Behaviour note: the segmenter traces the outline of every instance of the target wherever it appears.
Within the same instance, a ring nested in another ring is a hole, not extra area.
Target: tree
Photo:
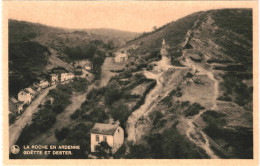
[[[127,158],[134,159],[140,159],[151,158],[151,150],[149,146],[139,144],[137,145],[130,145],[130,152],[127,156]]]
[[[153,28],[153,31],[156,31],[157,29],[157,27],[155,25]]]
[[[125,129],[125,124],[127,120],[131,113],[128,108],[127,106],[122,103],[118,103],[120,104],[116,104],[111,108],[110,113],[111,115],[115,121],[118,120],[119,120],[120,124],[123,129]]]
[[[97,148],[97,154],[99,158],[108,158],[108,154],[111,153],[111,149],[112,149],[108,144],[107,142],[103,141],[101,142],[100,142]]]
[[[62,112],[63,112],[64,109],[62,105],[60,103],[59,105],[55,105],[52,109],[52,111],[58,114]]]
[[[122,95],[121,90],[119,83],[115,80],[112,81],[108,84],[106,93],[105,94],[105,100],[106,104],[110,105],[111,104],[115,101],[117,101],[121,96]]]
[[[63,140],[64,139],[68,136],[70,129],[68,127],[64,127],[60,130],[56,129],[55,132],[55,137],[59,140]]]

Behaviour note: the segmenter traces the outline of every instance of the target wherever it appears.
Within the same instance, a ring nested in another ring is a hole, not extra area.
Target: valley
[[[25,140],[30,144],[59,145],[66,144],[81,145],[81,151],[73,154],[70,158],[95,158],[152,159],[217,159],[221,158],[248,159],[253,158],[253,122],[252,97],[253,93],[252,76],[252,28],[251,24],[239,24],[239,17],[252,22],[252,11],[248,9],[223,9],[198,12],[170,23],[149,33],[145,33],[138,37],[136,33],[119,32],[112,30],[102,31],[102,29],[85,31],[66,31],[59,29],[48,30],[40,25],[33,27],[47,33],[29,40],[31,42],[38,42],[37,47],[42,51],[38,54],[46,63],[40,66],[45,71],[60,67],[73,72],[85,67],[79,65],[79,61],[90,61],[94,64],[91,71],[84,71],[79,80],[59,86],[47,95],[54,97],[54,106],[47,106],[41,110],[49,111],[50,117],[55,116],[54,120],[42,131],[34,129],[38,133]],[[108,124],[118,122],[124,131],[124,143],[115,154],[109,156],[96,154],[90,151],[90,140],[91,128],[97,123]],[[15,67],[16,51],[12,51],[11,77],[16,80],[24,67],[19,66]],[[53,115],[54,107],[57,103],[63,106],[63,110]],[[36,157],[33,158],[56,158],[52,155]],[[35,73],[39,72],[32,68],[26,68],[26,70]],[[18,80],[33,79],[26,75]],[[17,143],[22,144],[24,140],[20,138]],[[18,40],[17,34],[11,37]],[[24,56],[28,56],[27,52],[22,52]],[[111,34],[104,38],[107,32]],[[92,33],[99,33],[99,36]],[[129,38],[123,35],[128,34]],[[32,121],[37,124],[37,120]],[[65,135],[62,130],[66,131]]]

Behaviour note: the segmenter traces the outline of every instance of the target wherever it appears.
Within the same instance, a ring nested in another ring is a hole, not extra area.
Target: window
[[[118,133],[120,131],[118,128]]]
[[[107,142],[107,136],[103,136],[103,141],[106,142]]]
[[[96,135],[96,142],[99,142],[99,135]]]

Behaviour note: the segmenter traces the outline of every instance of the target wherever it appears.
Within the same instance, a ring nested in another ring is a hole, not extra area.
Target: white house
[[[30,93],[32,97],[36,96],[37,92],[30,87],[26,88],[26,90]]]
[[[9,111],[10,111],[16,114],[20,114],[23,109],[24,102],[20,101],[17,100],[17,99],[13,97],[9,99]]]
[[[117,52],[115,56],[115,62],[119,63],[121,62],[125,62],[129,59],[128,58],[126,51],[122,50],[118,52]]]
[[[49,78],[50,76],[50,83],[53,85],[58,83],[59,82],[59,78],[57,74],[50,74]]]
[[[48,87],[49,86],[49,82],[45,79],[41,80],[40,79],[40,83],[39,81],[38,86],[40,86],[42,89]]]
[[[91,61],[87,61],[85,65],[84,66],[85,70],[89,71],[92,70],[92,62]]]
[[[124,141],[124,130],[118,125],[120,124],[111,124],[95,123],[94,127],[91,130],[91,152],[96,152],[100,142],[105,141],[111,148],[111,152],[114,153],[121,147]]]
[[[32,95],[31,94],[28,90],[24,89],[22,90],[18,93],[18,100],[24,102],[26,104],[27,104],[31,103],[32,99]]]
[[[60,78],[61,83],[62,82],[68,80],[70,80],[74,78],[74,74],[72,73],[61,73]]]

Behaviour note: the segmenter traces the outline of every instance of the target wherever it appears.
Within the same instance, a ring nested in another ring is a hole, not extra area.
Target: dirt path
[[[188,67],[180,67],[172,66],[170,62],[170,58],[167,57],[167,54],[162,54],[162,58],[159,62],[154,62],[155,66],[152,71],[144,71],[144,75],[149,79],[155,79],[157,83],[155,87],[147,94],[144,104],[138,109],[132,113],[130,117],[129,117],[126,125],[126,129],[128,134],[128,138],[127,139],[128,141],[136,143],[137,139],[137,126],[136,126],[138,121],[141,117],[146,115],[164,98],[168,95],[168,93],[175,87],[169,88],[165,88],[165,82],[163,78],[163,73],[167,71],[172,68],[180,68],[185,69]]]
[[[211,159],[212,158],[219,158],[213,151],[210,146],[210,142],[207,135],[202,131],[197,128],[194,123],[206,110],[203,110],[198,114],[194,116],[191,118],[183,118],[181,119],[182,123],[186,123],[187,127],[186,135],[190,141],[191,141],[198,146],[205,150],[205,151]],[[185,58],[184,65],[190,67],[194,72],[197,71],[201,75],[207,75],[209,79],[211,79],[214,83],[214,92],[214,96],[212,100],[213,105],[211,109],[212,110],[216,109],[217,98],[219,94],[218,87],[219,89],[219,81],[215,78],[213,73],[214,73],[212,69],[207,69],[209,70],[204,69],[201,65],[193,62],[189,57],[185,56],[186,54],[186,50],[184,50],[183,53],[183,57]],[[187,32],[185,46],[190,39],[190,37],[193,28],[192,29]],[[197,21],[196,20],[193,27],[197,25]]]

